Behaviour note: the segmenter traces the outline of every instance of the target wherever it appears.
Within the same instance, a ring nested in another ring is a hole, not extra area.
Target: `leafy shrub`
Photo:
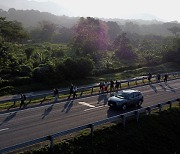
[[[71,79],[83,78],[90,74],[92,71],[94,67],[93,61],[91,59],[85,58],[80,58],[76,60],[69,58],[65,60],[64,65],[66,66],[64,71],[65,75],[66,78]]]
[[[52,66],[50,65],[40,65],[40,66],[35,68],[33,71],[33,78],[34,80],[39,82],[40,81],[50,81],[54,75],[54,71]]]
[[[20,67],[20,72],[21,76],[30,76],[32,72],[31,68],[29,67],[31,66],[23,65],[21,66]]]

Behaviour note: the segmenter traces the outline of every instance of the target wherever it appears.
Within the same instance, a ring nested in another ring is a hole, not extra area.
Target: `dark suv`
[[[108,105],[113,108],[121,108],[122,110],[126,110],[127,106],[134,105],[141,106],[143,102],[143,96],[141,92],[137,90],[124,90],[120,92],[114,96],[110,97],[108,100]]]

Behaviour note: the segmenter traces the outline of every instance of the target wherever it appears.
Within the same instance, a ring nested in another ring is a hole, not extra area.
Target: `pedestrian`
[[[116,80],[115,85],[115,89],[118,90],[119,88],[120,83]]]
[[[68,98],[70,98],[73,93],[74,86],[75,85],[71,84],[70,89],[70,93]]]
[[[21,97],[20,109],[23,105],[24,108],[25,106],[26,95],[25,94],[21,94],[20,99]]]
[[[102,92],[105,92],[106,91],[105,82],[102,87]]]
[[[105,91],[108,92],[108,85],[109,85],[107,81],[105,83]]]
[[[152,74],[150,72],[148,75],[148,81],[151,82]]]
[[[161,76],[160,74],[157,74],[157,81],[160,82]]]
[[[73,89],[73,100],[76,96],[77,98],[77,89],[78,91],[77,86],[74,86]]]
[[[57,88],[55,88],[53,92],[54,96],[54,102],[57,102],[58,100],[59,92]]]
[[[110,91],[113,91],[114,89],[114,81],[112,79],[110,82]]]
[[[164,76],[164,82],[167,83],[168,77],[168,75],[166,73]]]
[[[103,87],[104,83],[101,81],[99,85],[100,89],[99,93],[100,92],[104,91],[103,90]]]

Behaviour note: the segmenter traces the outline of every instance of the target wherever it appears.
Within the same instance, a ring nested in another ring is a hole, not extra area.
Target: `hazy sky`
[[[66,16],[90,16],[95,17],[116,18],[132,18],[130,19],[137,18],[142,18],[146,16],[147,19],[147,15],[148,16],[153,18],[153,16],[156,17],[161,20],[169,21],[173,21],[175,20],[180,22],[180,0],[29,0],[27,1],[32,1],[45,2],[52,3],[50,2],[56,3],[56,7],[58,7],[64,11]],[[63,15],[58,13],[57,9],[54,8],[54,12],[52,11],[53,15],[55,13],[59,15]],[[53,10],[53,8],[49,8],[49,10]],[[24,0],[18,0],[20,1],[18,2],[22,1]]]
[[[180,0],[33,0],[36,1],[52,1],[59,4],[68,11],[69,15],[74,16],[88,16],[105,17],[110,18],[119,17],[128,18],[134,15],[134,17],[135,17],[140,14],[149,14],[168,21],[172,21],[175,20],[180,21]]]

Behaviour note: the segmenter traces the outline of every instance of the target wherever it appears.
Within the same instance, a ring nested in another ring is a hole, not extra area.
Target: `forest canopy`
[[[162,27],[162,31],[165,26],[170,36],[162,35],[154,35],[150,34],[146,35],[142,35],[142,31],[141,26],[133,23],[127,23],[124,25],[119,25],[118,22],[112,21],[106,21],[96,18],[89,17],[85,18],[83,17],[79,18],[72,27],[63,27],[56,23],[46,20],[40,20],[35,27],[25,28],[23,23],[15,20],[11,21],[1,15],[0,20],[0,88],[3,88],[7,86],[16,86],[22,84],[38,83],[38,82],[50,84],[65,81],[66,78],[70,81],[76,79],[84,79],[90,76],[94,76],[108,72],[108,73],[120,70],[125,70],[122,68],[136,68],[149,65],[155,65],[170,62],[180,63],[180,54],[179,23],[168,23],[160,24],[156,27]],[[12,11],[16,14],[17,10],[9,10],[12,15]],[[4,13],[6,16],[6,12],[1,10],[0,14]]]

